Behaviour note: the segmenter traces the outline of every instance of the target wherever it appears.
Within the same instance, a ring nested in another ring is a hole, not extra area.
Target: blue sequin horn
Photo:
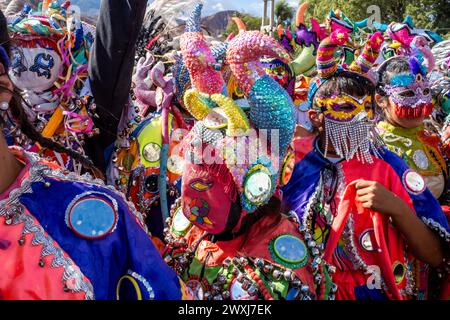
[[[268,136],[272,136],[272,130],[278,130],[280,160],[284,157],[288,146],[291,142],[295,128],[294,105],[288,93],[274,80],[266,74],[260,60],[262,58],[273,58],[281,60],[285,63],[289,63],[289,55],[276,40],[257,31],[244,31],[229,42],[227,53],[227,61],[242,90],[248,99],[250,107],[250,120],[257,129],[268,129]],[[271,141],[271,147],[274,148],[274,141]]]

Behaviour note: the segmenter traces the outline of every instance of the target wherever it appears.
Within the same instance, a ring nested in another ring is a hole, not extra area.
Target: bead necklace
[[[274,296],[280,299],[282,295],[276,284],[281,281],[286,282],[288,290],[285,298],[289,300],[308,300],[320,298],[333,300],[338,287],[331,282],[330,274],[334,273],[335,269],[332,265],[326,265],[322,258],[321,246],[314,241],[311,234],[299,227],[299,230],[304,236],[313,259],[311,267],[314,277],[315,288],[311,288],[300,280],[293,270],[258,257],[254,258],[241,256],[225,259],[222,264],[222,268],[218,273],[216,279],[212,282],[210,288],[206,287],[202,298],[209,300],[236,299],[256,299],[273,300]],[[197,248],[204,239],[203,237],[190,249],[183,237],[177,237],[171,234],[169,226],[164,231],[168,245],[163,255],[165,260],[175,271],[179,276],[185,276],[194,259]],[[181,204],[181,200],[177,199],[171,209],[171,214],[167,221],[168,226],[172,225],[174,214]],[[299,224],[294,212],[289,212],[289,221]]]

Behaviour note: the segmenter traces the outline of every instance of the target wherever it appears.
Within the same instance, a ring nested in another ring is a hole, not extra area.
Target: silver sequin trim
[[[69,291],[76,292],[84,292],[86,300],[94,300],[94,291],[91,283],[84,280],[84,276],[79,269],[69,257],[65,257],[62,249],[54,245],[54,240],[48,234],[46,235],[44,230],[41,225],[34,224],[34,220],[32,216],[26,213],[25,207],[19,201],[20,196],[27,193],[32,193],[31,184],[35,182],[43,182],[46,172],[50,169],[46,166],[38,162],[39,158],[31,154],[26,154],[31,164],[29,177],[23,180],[21,186],[11,191],[9,198],[0,201],[0,215],[11,222],[10,225],[15,225],[23,223],[22,237],[28,234],[34,234],[31,243],[33,246],[42,245],[41,257],[53,255],[51,266],[52,268],[64,267],[63,279],[63,283],[70,283]]]
[[[438,223],[432,219],[430,218],[422,217],[422,221],[430,228],[438,232],[439,236],[445,240],[446,242],[450,242],[450,233],[445,229]]]

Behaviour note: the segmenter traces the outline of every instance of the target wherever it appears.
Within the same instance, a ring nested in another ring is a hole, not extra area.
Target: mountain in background
[[[202,24],[209,34],[214,37],[219,36],[225,31],[230,20],[236,13],[238,11],[232,10],[225,10],[227,11],[222,11],[203,18],[202,20]],[[71,4],[79,6],[84,19],[91,23],[95,24],[99,12],[100,0],[71,0]],[[0,0],[0,9],[4,10],[7,6],[10,0]],[[181,28],[181,25],[184,25],[184,20],[178,19],[180,32],[185,28]]]
[[[212,36],[218,36],[224,33],[228,25],[228,24],[232,17],[236,15],[237,11],[233,10],[229,10],[225,11],[222,11],[206,17],[202,19],[202,24]]]
[[[203,18],[202,20],[202,24],[209,33],[213,36],[219,36],[225,31],[230,20],[236,13],[238,11],[232,10],[225,10],[227,11],[222,11]],[[99,9],[100,0],[72,0],[71,2],[72,4],[80,6],[82,14],[89,17],[92,19],[96,19],[98,15]]]

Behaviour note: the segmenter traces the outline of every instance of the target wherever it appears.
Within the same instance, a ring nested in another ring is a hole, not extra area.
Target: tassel
[[[52,116],[42,132],[42,136],[46,138],[51,138],[55,133],[58,128],[61,124],[63,120],[63,111],[60,107],[56,108]]]

